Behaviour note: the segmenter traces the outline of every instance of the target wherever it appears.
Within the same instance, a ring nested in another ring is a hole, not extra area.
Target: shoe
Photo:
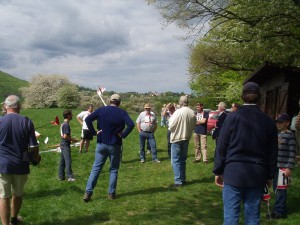
[[[147,150],[147,154],[150,154],[150,152],[151,151]]]
[[[58,181],[64,181],[66,179],[64,178],[58,178]]]
[[[154,163],[161,163],[161,161],[157,159],[153,160]]]
[[[92,194],[87,192],[84,194],[83,201],[85,202],[89,202],[91,199]]]
[[[206,164],[208,164],[210,162],[207,160],[203,162]]]
[[[68,182],[73,182],[77,180],[74,178],[68,178]]]
[[[19,224],[23,222],[21,221],[23,221],[21,216],[17,216],[17,218],[11,218],[9,225],[18,225]]]
[[[114,193],[109,193],[108,195],[108,199],[111,199],[112,200],[116,198],[116,194]]]
[[[193,163],[199,163],[201,161],[199,160],[194,160]]]
[[[143,159],[141,159],[141,163],[145,163],[145,160]]]
[[[268,215],[266,215],[267,219],[283,219],[287,218],[287,215],[285,214],[280,214],[273,212],[272,211],[271,215],[266,214]]]

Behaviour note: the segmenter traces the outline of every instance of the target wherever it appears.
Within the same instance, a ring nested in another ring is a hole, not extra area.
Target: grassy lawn
[[[174,188],[170,187],[173,183],[173,172],[167,155],[166,128],[159,127],[156,133],[158,156],[162,163],[158,164],[151,162],[151,158],[148,154],[146,164],[141,164],[139,158],[139,148],[138,135],[136,128],[124,141],[123,157],[119,172],[117,191],[117,199],[113,200],[107,199],[107,195],[109,171],[109,162],[107,162],[100,176],[91,202],[85,204],[82,200],[86,184],[94,158],[95,140],[91,142],[90,152],[86,154],[78,154],[78,147],[72,147],[72,167],[77,180],[71,183],[57,180],[59,153],[53,152],[42,152],[42,161],[39,166],[31,167],[31,173],[26,188],[23,206],[20,213],[24,221],[23,225],[58,225],[62,224],[77,225],[118,224],[185,224],[218,225],[223,223],[222,209],[221,190],[214,185],[214,178],[212,172],[215,143],[208,136],[209,164],[200,163],[196,164],[192,163],[194,150],[194,143],[190,142],[187,164],[187,185],[181,188]],[[62,109],[40,109],[38,110],[23,110],[22,114],[32,118],[36,127],[49,123],[49,124],[37,130],[42,134],[40,140],[40,150],[44,151],[59,143],[59,126],[50,125],[50,121],[58,115],[62,123]],[[261,224],[296,225],[300,224],[299,204],[300,200],[299,166],[294,171],[293,181],[289,190],[289,196],[288,203],[289,215],[288,219],[277,221],[269,221],[264,218],[267,211],[267,205],[262,202],[261,211],[262,219]],[[80,111],[76,110],[71,124],[73,136],[80,137],[80,126],[75,117]],[[43,143],[46,137],[50,137],[47,145]],[[271,206],[275,197],[272,191]],[[138,115],[132,115],[134,122]]]

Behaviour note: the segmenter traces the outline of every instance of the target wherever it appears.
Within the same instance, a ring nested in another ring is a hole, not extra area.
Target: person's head
[[[196,109],[198,112],[202,112],[203,110],[203,103],[197,103],[196,105]]]
[[[181,107],[184,106],[188,106],[188,97],[184,95],[182,96],[181,96],[179,100],[179,104]]]
[[[245,103],[256,104],[258,103],[260,95],[259,86],[257,83],[253,82],[248,82],[244,84],[242,92],[242,99]]]
[[[231,112],[237,111],[240,106],[238,103],[232,103],[231,111],[233,111]]]
[[[67,109],[63,111],[63,118],[66,119],[71,120],[73,115],[72,112],[72,110],[68,109]]]
[[[225,111],[226,109],[226,103],[222,102],[221,102],[217,105],[216,106],[218,107],[218,111]]]
[[[87,108],[87,111],[91,113],[93,112],[93,105],[91,104],[89,104]]]
[[[284,113],[280,114],[279,114],[276,120],[276,124],[279,131],[286,131],[288,128],[290,124],[290,118],[288,114]]]
[[[147,102],[144,106],[144,110],[149,113],[151,110],[151,105],[148,103]]]
[[[172,114],[175,112],[175,108],[174,104],[169,103],[167,107],[168,107],[169,112]]]
[[[15,112],[19,113],[21,107],[20,98],[17,96],[15,95],[12,95],[8,96],[5,100],[4,105],[6,112]]]
[[[120,95],[116,94],[113,94],[110,98],[110,104],[117,105],[115,106],[119,106],[121,102],[121,98]]]

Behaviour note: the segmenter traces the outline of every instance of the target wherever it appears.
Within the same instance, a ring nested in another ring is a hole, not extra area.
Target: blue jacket
[[[229,114],[224,122],[218,138],[215,155],[215,163],[213,171],[214,175],[223,175],[224,183],[227,184],[238,187],[245,187],[262,186],[266,184],[267,179],[272,179],[274,175],[274,171],[276,167],[277,147],[277,131],[274,121],[260,110],[258,106],[254,105],[244,105],[235,112]]]
[[[122,145],[122,138],[126,138],[133,129],[135,124],[129,116],[127,112],[115,106],[105,106],[99,108],[89,115],[85,120],[88,128],[92,133],[92,134],[97,136],[97,142],[112,145],[117,144]],[[93,126],[93,121],[97,119],[97,130],[102,132],[97,135],[97,133]],[[116,134],[122,133],[121,138]],[[126,124],[126,129],[124,128]]]

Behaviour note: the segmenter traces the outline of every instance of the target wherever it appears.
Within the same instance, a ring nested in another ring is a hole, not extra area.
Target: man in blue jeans
[[[170,136],[170,142],[172,143],[171,148],[171,163],[173,168],[174,176],[174,187],[180,187],[186,183],[186,160],[187,158],[189,141],[193,133],[194,128],[196,124],[196,118],[193,110],[188,107],[188,100],[187,96],[181,96],[179,102],[181,108],[175,111],[170,119],[169,124],[169,129],[171,133]]]
[[[157,128],[157,120],[155,115],[151,110],[151,106],[147,102],[144,106],[144,111],[140,113],[136,121],[137,127],[137,129],[139,133],[140,153],[140,157],[141,163],[145,163],[146,158],[145,155],[145,144],[146,140],[148,141],[151,151],[152,157],[152,161],[156,163],[160,163],[161,162],[157,159],[157,155],[156,142],[154,134]]]
[[[116,199],[116,192],[118,173],[120,163],[121,159],[122,147],[122,139],[127,137],[134,127],[134,123],[129,116],[127,112],[119,108],[121,101],[121,97],[117,94],[113,94],[110,98],[110,105],[99,108],[91,114],[85,119],[88,128],[92,133],[93,135],[97,135],[97,143],[95,153],[95,158],[89,178],[87,182],[85,193],[83,199],[86,203],[90,201],[100,173],[108,157],[109,157],[110,161],[110,175],[108,193],[108,199]],[[93,126],[93,121],[97,119],[97,133]]]
[[[267,182],[271,185],[271,180],[274,176],[274,170],[276,167],[277,141],[277,131],[274,121],[264,113],[260,109],[256,104],[259,99],[259,86],[253,82],[248,82],[243,86],[242,97],[244,104],[235,112],[230,113],[226,118],[223,125],[218,138],[216,149],[213,173],[215,174],[215,184],[223,189],[224,219],[224,225],[236,225],[239,223],[240,205],[243,201],[244,209],[244,224],[249,225],[258,225],[260,220],[260,204],[263,194],[264,187]]]

